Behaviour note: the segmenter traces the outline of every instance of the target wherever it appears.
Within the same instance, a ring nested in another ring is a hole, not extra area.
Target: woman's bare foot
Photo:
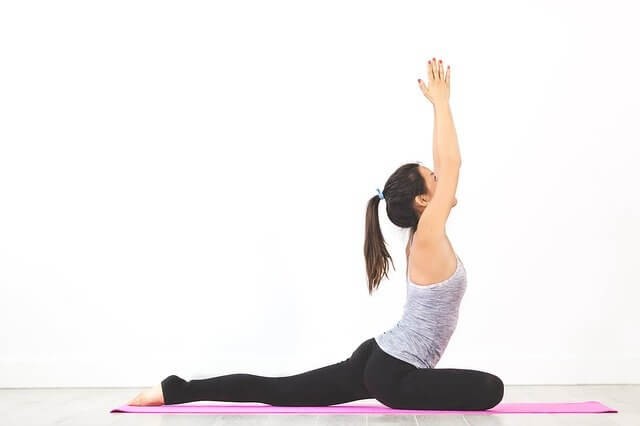
[[[128,402],[128,405],[137,406],[153,406],[164,405],[164,401],[162,389],[161,384],[159,384],[141,392],[134,398]]]

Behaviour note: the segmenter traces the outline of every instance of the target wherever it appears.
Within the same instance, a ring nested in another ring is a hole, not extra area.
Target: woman
[[[387,273],[389,256],[379,225],[378,205],[384,198],[388,217],[394,225],[411,230],[407,250],[407,298],[402,318],[395,327],[361,343],[347,360],[295,375],[282,377],[268,377],[249,374],[232,374],[204,379],[185,380],[175,375],[167,376],[160,384],[140,393],[128,405],[157,405],[204,401],[258,402],[280,406],[325,406],[372,398],[391,408],[447,410],[484,410],[494,407],[502,400],[504,389],[502,379],[490,373],[476,370],[448,368],[435,368],[457,324],[459,306],[466,289],[466,271],[460,259],[455,253],[445,231],[445,224],[451,208],[457,204],[455,195],[461,162],[457,139],[449,105],[450,68],[434,58],[427,65],[428,85],[418,78],[420,90],[433,105],[435,117],[433,151],[435,171],[416,163],[405,164],[396,170],[387,181],[383,190],[369,200],[366,215],[366,235],[364,247],[370,295]]]

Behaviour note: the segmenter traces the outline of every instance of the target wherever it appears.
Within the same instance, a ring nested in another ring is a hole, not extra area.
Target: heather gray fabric
[[[457,268],[453,275],[447,279],[438,283],[426,286],[420,286],[410,281],[407,274],[406,281],[407,295],[401,319],[394,327],[375,337],[379,347],[386,353],[409,363],[419,368],[433,368],[439,361],[457,325],[459,308],[467,286],[466,271],[460,258],[456,255],[457,261]]]

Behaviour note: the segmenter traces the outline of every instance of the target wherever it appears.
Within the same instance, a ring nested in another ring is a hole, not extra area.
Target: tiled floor
[[[640,425],[640,385],[576,385],[572,386],[505,386],[504,402],[572,402],[596,400],[619,411],[619,413],[575,414],[511,414],[453,415],[449,414],[427,415],[300,415],[286,414],[264,415],[202,415],[198,414],[110,413],[111,409],[124,404],[141,390],[137,388],[0,389],[0,426],[57,425],[79,425],[86,426],[119,425],[286,425],[441,425],[481,426],[492,425],[586,425]],[[361,400],[353,403],[370,403],[374,400]]]

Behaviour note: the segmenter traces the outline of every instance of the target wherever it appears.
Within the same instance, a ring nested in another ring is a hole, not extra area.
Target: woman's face
[[[420,166],[420,170],[423,177],[428,190],[429,200],[434,193],[437,186],[437,177],[432,170],[425,166]]]
[[[425,181],[425,186],[426,184],[428,190],[428,194],[426,197],[426,201],[429,202],[433,196],[437,187],[437,182],[438,178],[436,174],[432,170],[425,166],[420,166],[419,168],[422,175]],[[457,199],[454,195],[454,202],[452,207],[457,204]]]

